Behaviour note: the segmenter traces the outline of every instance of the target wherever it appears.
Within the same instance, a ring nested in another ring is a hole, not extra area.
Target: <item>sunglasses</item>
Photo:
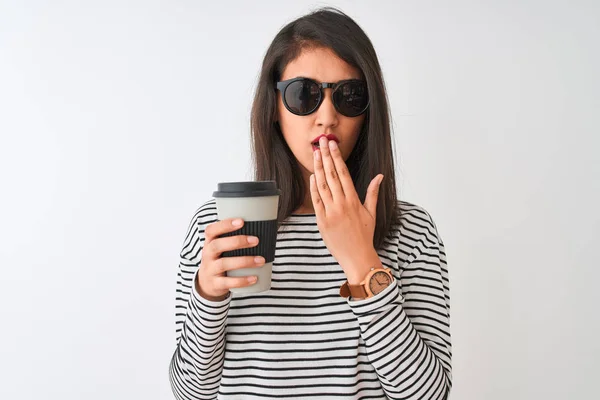
[[[369,105],[369,100],[366,82],[358,79],[344,80],[335,83],[317,82],[309,78],[297,77],[288,80],[277,82],[276,87],[282,94],[283,102],[287,110],[296,115],[303,116],[309,115],[317,110],[323,101],[325,88],[332,88],[332,98],[335,109],[341,114],[348,117],[356,117],[364,113],[367,109]]]

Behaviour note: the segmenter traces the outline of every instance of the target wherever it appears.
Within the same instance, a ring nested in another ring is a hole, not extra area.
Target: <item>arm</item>
[[[215,399],[219,388],[224,359],[225,329],[230,297],[220,302],[208,301],[200,296],[195,284],[198,268],[200,264],[204,239],[204,229],[207,224],[214,221],[215,217],[205,205],[198,210],[189,227],[180,256],[176,295],[176,340],[177,346],[170,363],[170,382],[175,398],[180,400],[201,399]]]
[[[446,399],[450,390],[452,381],[451,370],[451,346],[449,326],[450,313],[448,274],[444,245],[430,216],[425,212],[425,219],[418,223],[426,226],[425,232],[415,243],[404,262],[400,264],[400,285],[393,283],[384,291],[373,298],[357,301],[348,301],[358,320],[369,358],[376,370],[382,385],[388,397],[392,399]],[[406,244],[400,243],[399,252],[406,251]]]

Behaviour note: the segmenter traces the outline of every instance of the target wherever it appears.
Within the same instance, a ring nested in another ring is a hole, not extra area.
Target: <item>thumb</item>
[[[365,207],[374,219],[376,215],[377,204],[379,191],[379,189],[384,176],[380,174],[372,180],[367,190],[366,196],[364,204]]]

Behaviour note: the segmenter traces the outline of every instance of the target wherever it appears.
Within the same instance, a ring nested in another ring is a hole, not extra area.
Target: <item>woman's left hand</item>
[[[314,151],[314,168],[315,172],[310,178],[310,192],[316,215],[318,228],[328,249],[343,269],[350,284],[359,284],[364,278],[372,267],[380,266],[381,262],[373,244],[373,240],[376,221],[376,210],[379,188],[384,175],[379,174],[370,182],[364,204],[361,204],[349,171],[338,147],[336,141],[330,141],[323,137],[319,141],[320,149]]]

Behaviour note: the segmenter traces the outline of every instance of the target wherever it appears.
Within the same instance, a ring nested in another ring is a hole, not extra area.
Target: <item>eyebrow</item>
[[[307,76],[301,75],[294,77],[288,79],[303,78],[309,79],[313,80],[318,83],[323,83],[323,81],[318,80],[318,79]],[[341,79],[333,82],[327,82],[330,83],[337,83],[342,81],[353,80],[361,80],[361,78],[348,77],[348,78]]]

